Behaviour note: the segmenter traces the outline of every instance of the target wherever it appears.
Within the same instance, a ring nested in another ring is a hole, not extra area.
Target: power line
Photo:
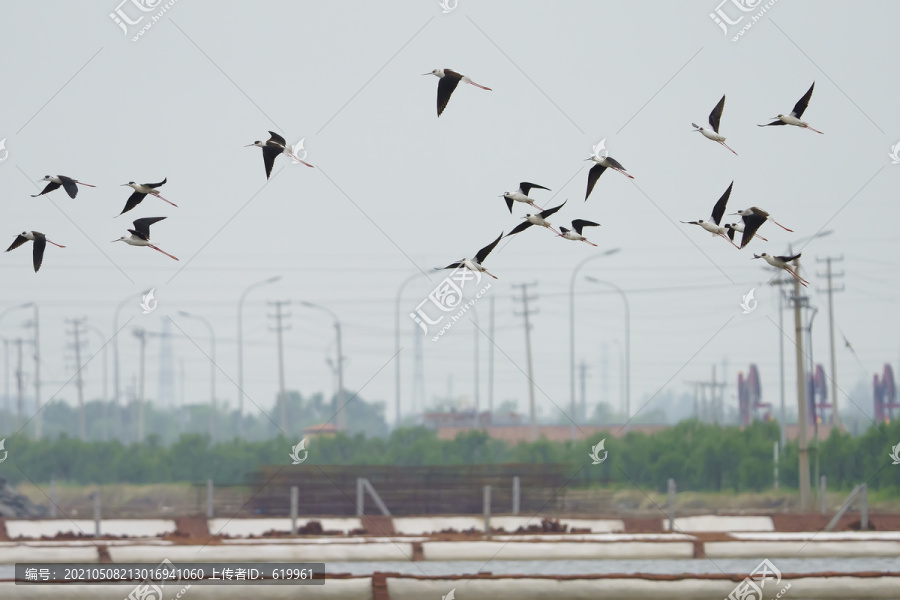
[[[844,276],[843,272],[837,273],[833,273],[832,268],[832,262],[839,262],[843,261],[843,256],[837,257],[825,257],[824,259],[816,258],[817,263],[826,263],[826,274],[816,274],[827,278],[827,286],[826,291],[828,295],[829,315],[830,349],[832,400],[832,421],[835,426],[840,426],[840,420],[838,408],[837,381],[834,330],[833,293],[842,291],[846,288],[842,285],[838,288],[835,288],[832,283],[833,278],[840,278]]]

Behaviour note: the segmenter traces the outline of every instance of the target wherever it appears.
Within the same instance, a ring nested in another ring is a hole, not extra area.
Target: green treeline
[[[584,442],[550,442],[546,440],[509,445],[474,430],[451,440],[439,440],[435,432],[422,428],[402,428],[383,438],[341,435],[308,440],[306,467],[318,464],[393,465],[447,465],[512,463],[558,463],[570,465],[578,487],[629,483],[648,490],[663,491],[670,476],[678,482],[678,490],[756,492],[773,487],[773,445],[780,435],[777,423],[756,423],[744,429],[685,421],[652,435],[630,432],[622,438],[599,434]],[[183,434],[173,444],[163,445],[155,435],[141,443],[85,442],[62,435],[51,441],[11,436],[6,439],[7,460],[0,464],[0,477],[14,484],[25,481],[44,484],[52,478],[74,484],[200,482],[210,478],[221,484],[245,482],[262,465],[289,465],[291,447],[299,441],[279,437],[256,442],[237,439],[211,444],[207,435]],[[891,465],[891,446],[900,443],[900,423],[873,427],[858,437],[836,431],[816,449],[814,442],[810,447],[810,461],[813,466],[818,452],[819,472],[826,476],[830,489],[847,489],[866,481],[871,489],[900,489],[900,465]],[[779,463],[781,487],[797,488],[797,443],[786,444]],[[588,456],[592,445],[604,437],[608,459],[594,466]]]

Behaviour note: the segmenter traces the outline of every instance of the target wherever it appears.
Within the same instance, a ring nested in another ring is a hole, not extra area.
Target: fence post
[[[490,527],[491,505],[491,486],[486,484],[483,488],[483,508],[484,526],[485,536],[490,539],[491,531]]]
[[[95,533],[95,537],[101,537],[101,503],[100,490],[99,485],[94,494],[94,515]]]
[[[356,515],[361,518],[364,514],[364,489],[363,478],[359,477],[357,479],[357,493],[356,504],[357,510]]]
[[[213,480],[208,478],[207,483],[207,518],[211,520],[214,516],[214,510],[213,497],[214,493]]]
[[[57,518],[58,514],[58,497],[56,484],[55,479],[51,479],[50,484],[50,498],[51,502],[50,511],[50,518]]]
[[[291,534],[296,536],[297,532],[298,501],[299,491],[298,486],[292,486],[290,489],[290,505],[291,527]]]
[[[820,506],[821,514],[824,515],[827,513],[826,494],[827,485],[826,482],[826,476],[821,474],[820,479]]]
[[[868,502],[867,485],[865,482],[862,486],[861,495],[862,493],[861,502],[861,506],[860,510],[861,514],[861,530],[868,530]]]
[[[512,515],[518,515],[520,511],[520,476],[514,476],[512,483]]]
[[[669,532],[674,532],[675,504],[676,484],[674,478],[668,478],[668,506],[669,528]]]

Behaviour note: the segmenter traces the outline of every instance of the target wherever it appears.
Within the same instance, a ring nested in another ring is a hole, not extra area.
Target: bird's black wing
[[[268,142],[273,142],[281,145],[282,146],[286,147],[286,140],[280,135],[274,132],[269,131],[270,135]]]
[[[814,81],[809,89],[799,101],[795,105],[793,109],[792,113],[795,117],[800,118],[808,106],[814,87]]]
[[[476,255],[475,259],[480,263],[483,263],[486,258],[503,237],[503,231],[497,238],[490,244],[481,249]]]
[[[7,252],[19,247],[29,240],[25,237],[19,234],[10,246],[6,251]]]
[[[60,178],[63,187],[69,196],[73,199],[75,198],[78,192],[77,185],[73,179],[65,176],[57,176]]]
[[[591,226],[600,226],[600,224],[586,220],[577,219],[572,221],[572,225],[575,231],[580,235],[582,235],[582,231],[584,227]]]
[[[525,220],[508,233],[505,237],[508,237],[521,232],[533,225],[529,220]]]
[[[567,200],[561,204],[555,207],[546,209],[539,213],[542,218],[548,217],[554,214],[566,204]]]
[[[266,146],[262,148],[264,163],[267,179],[269,178],[273,167],[275,158],[284,151],[276,146]]]
[[[798,255],[790,256],[776,256],[775,258],[784,262],[787,263],[791,262],[801,257],[801,253],[796,254]]]
[[[125,206],[121,212],[120,215],[125,213],[131,210],[140,203],[144,199],[147,194],[135,191],[134,193],[130,195],[127,201]]]
[[[149,218],[143,218],[133,221],[134,229],[138,234],[139,236],[148,241],[150,237],[150,226],[159,221],[166,219],[166,217],[151,217]]]
[[[61,184],[53,182],[49,182],[47,185],[39,194],[33,195],[30,197],[37,197],[46,194],[59,188]]]
[[[766,221],[767,217],[756,214],[742,217],[744,225],[744,231],[741,240],[741,248],[745,247],[753,237],[762,224]]]
[[[563,235],[570,231],[568,228],[561,226],[559,228],[560,231]]]
[[[731,241],[733,241],[734,240],[735,230],[733,227],[726,225],[726,234]]]
[[[604,166],[597,164],[590,169],[589,173],[586,193],[585,197],[585,201],[587,200],[595,185],[597,181],[606,169]]]
[[[720,120],[722,115],[723,110],[725,101],[725,96],[724,94],[719,102],[712,111],[709,116],[709,123],[713,130],[718,133],[720,124]]]
[[[504,196],[504,198],[511,214],[512,214],[512,209],[514,202],[514,200],[508,197]]]
[[[613,158],[609,156],[607,156],[605,161],[609,162],[611,166],[617,169],[624,171],[626,170],[624,166],[616,160]]]
[[[151,188],[155,188],[159,187],[163,185],[167,182],[167,178],[164,178],[161,182],[155,183],[151,183],[143,184],[146,186]]]
[[[437,115],[440,116],[446,107],[453,92],[461,79],[457,78],[445,75],[445,76],[439,79],[437,94]]]
[[[33,263],[35,273],[40,269],[42,262],[44,251],[46,247],[46,239],[44,235],[34,232],[35,237],[33,251]]]
[[[550,189],[543,186],[527,182],[521,182],[519,185],[520,190],[527,196],[530,192],[531,189],[541,189],[550,191]]]
[[[733,185],[733,180],[728,188],[714,206],[711,216],[716,225],[719,225],[725,212],[727,203],[731,193]]]
[[[461,262],[455,262],[445,267],[439,268],[435,268],[435,270],[439,270],[452,269],[463,267],[465,265]]]
[[[758,124],[757,126],[761,127],[772,126],[784,125],[786,124],[782,121],[780,120],[776,120],[772,122],[767,124]]]

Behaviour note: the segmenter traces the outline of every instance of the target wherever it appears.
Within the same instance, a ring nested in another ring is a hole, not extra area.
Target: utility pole
[[[526,344],[527,364],[529,384],[529,397],[531,440],[533,442],[537,440],[537,428],[535,406],[535,388],[533,372],[533,365],[531,343],[531,328],[529,316],[539,313],[536,309],[532,311],[529,308],[529,301],[536,301],[538,296],[528,296],[528,287],[538,285],[534,281],[533,283],[513,284],[512,287],[521,289],[522,297],[514,299],[522,302],[523,308],[520,313],[513,313],[517,316],[522,316],[524,320]],[[573,414],[575,409],[573,397],[572,408]],[[574,439],[574,430],[571,435]]]
[[[495,314],[494,310],[495,302],[495,297],[492,295],[489,300],[489,335],[488,356],[488,403],[489,419],[493,419],[493,403],[494,381],[494,338]]]
[[[827,291],[828,295],[829,315],[830,349],[832,401],[832,422],[834,426],[840,427],[840,420],[838,408],[838,393],[834,333],[833,291],[844,291],[844,287],[835,288],[832,284],[832,279],[843,277],[844,273],[832,273],[832,262],[839,262],[843,261],[843,256],[838,257],[827,257],[824,259],[816,259],[817,263],[826,262]]]
[[[586,405],[586,377],[588,366],[583,359],[579,365],[579,375],[580,387],[581,405],[579,415],[580,420],[583,424],[586,420],[586,414],[587,410]]]
[[[807,298],[801,297],[800,282],[795,278],[792,300],[794,311],[798,407],[798,442],[799,464],[800,510],[804,512],[809,510],[810,492],[809,453],[807,435],[807,385],[804,366],[802,309],[806,302]],[[795,262],[796,271],[799,275],[799,258]]]
[[[713,363],[712,368],[712,377],[711,381],[690,381],[685,383],[694,387],[693,397],[694,399],[694,412],[702,422],[709,422],[718,423],[720,398],[724,395],[724,390],[727,386],[727,382],[720,382],[716,380],[716,367]],[[706,402],[707,394],[707,390],[709,390],[709,403]],[[698,406],[698,397],[699,395],[700,401]]]
[[[76,386],[78,398],[78,429],[79,439],[85,442],[87,438],[86,431],[86,421],[84,401],[81,353],[81,329],[84,318],[80,319],[66,319],[66,323],[72,326],[72,330],[69,332],[73,337],[72,347],[75,354],[76,382]]]
[[[139,341],[139,381],[136,394],[138,405],[138,422],[137,426],[138,430],[137,434],[138,442],[142,442],[144,438],[144,430],[145,378],[145,353],[147,332],[142,328],[135,328],[132,333]]]
[[[42,411],[40,389],[40,357],[39,334],[39,311],[37,303],[32,304],[34,313],[33,318],[33,322],[34,332],[33,337],[34,353],[35,373],[34,377],[35,407],[35,439],[40,440],[42,432]]]
[[[269,329],[276,332],[277,336],[279,376],[279,396],[278,400],[280,416],[280,427],[283,434],[287,435],[288,424],[284,375],[283,340],[282,332],[290,327],[283,324],[283,319],[290,317],[290,313],[284,314],[281,307],[289,305],[290,301],[269,301],[268,304],[275,307],[275,314],[268,317],[275,319],[275,326]]]
[[[17,421],[17,428],[21,428],[24,414],[24,375],[22,369],[22,347],[23,341],[20,337],[15,340],[17,348],[17,367],[16,371],[17,389],[17,412],[18,416]]]

